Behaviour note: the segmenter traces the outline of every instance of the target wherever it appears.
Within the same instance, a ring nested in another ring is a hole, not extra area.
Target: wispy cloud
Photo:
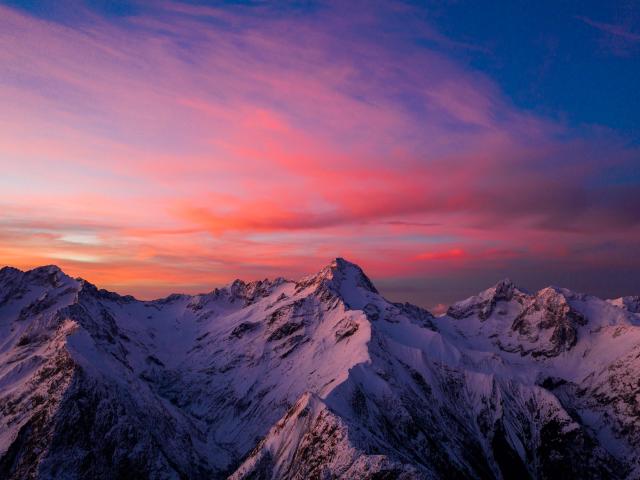
[[[632,42],[640,42],[640,33],[635,33],[630,30],[628,26],[620,24],[613,24],[595,21],[587,17],[581,16],[576,17],[585,23],[601,31],[614,36],[619,37]]]
[[[596,21],[584,16],[577,16],[578,19],[597,30],[603,35],[602,41],[604,46],[615,55],[624,57],[638,51],[640,47],[640,32],[633,31],[631,23],[619,23],[615,24]]]

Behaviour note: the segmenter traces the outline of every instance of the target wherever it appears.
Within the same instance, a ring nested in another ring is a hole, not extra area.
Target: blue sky
[[[517,105],[544,115],[554,116],[577,127],[587,124],[611,128],[635,143],[640,139],[640,11],[640,2],[596,2],[592,1],[540,2],[517,1],[489,2],[460,1],[439,3],[435,8],[435,21],[442,33],[455,40],[481,47],[477,50],[453,50],[455,55],[492,77]]]

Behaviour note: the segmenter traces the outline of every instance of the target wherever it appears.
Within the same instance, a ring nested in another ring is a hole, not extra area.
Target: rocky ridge
[[[640,464],[636,454],[640,445],[640,317],[634,297],[607,301],[552,286],[532,294],[507,280],[450,307],[446,315],[437,317],[414,305],[387,302],[359,266],[338,258],[316,274],[296,282],[280,278],[247,283],[239,280],[203,295],[175,295],[148,302],[102,290],[81,279],[70,278],[54,265],[23,272],[9,267],[0,270],[0,477],[9,479],[42,478],[199,478],[266,479],[347,478],[640,478]]]

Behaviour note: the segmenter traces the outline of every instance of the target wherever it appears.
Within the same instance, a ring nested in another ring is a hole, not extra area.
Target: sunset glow
[[[389,297],[430,306],[460,298],[506,276],[531,288],[556,283],[602,295],[640,293],[640,158],[637,89],[616,84],[615,75],[590,94],[625,96],[628,118],[613,109],[597,119],[583,107],[537,102],[484,63],[499,62],[499,47],[478,33],[478,38],[457,35],[436,12],[423,4],[338,2],[333,5],[269,7],[265,4],[217,7],[171,1],[134,4],[110,13],[87,5],[67,13],[62,5],[41,12],[12,3],[0,7],[0,264],[25,268],[54,263],[105,288],[148,298],[179,292],[207,291],[237,278],[300,277],[341,256],[360,264]],[[581,10],[566,15],[576,36],[570,41],[548,27],[561,55],[564,43],[585,43],[584,76],[611,63],[635,64],[630,74],[638,78],[639,37],[609,19]],[[542,71],[531,83],[549,81]]]

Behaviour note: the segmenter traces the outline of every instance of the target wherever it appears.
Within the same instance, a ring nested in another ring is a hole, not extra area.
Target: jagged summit
[[[71,281],[74,279],[64,273],[61,268],[56,265],[46,265],[24,271],[13,267],[5,267],[0,270],[0,279],[10,277],[15,279],[19,278],[25,282],[38,282],[43,285],[53,284],[54,285],[64,282]]]
[[[313,285],[332,289],[336,294],[340,294],[343,289],[361,288],[372,293],[379,294],[378,290],[361,268],[356,264],[338,256],[319,271],[300,280],[297,284],[306,287]],[[231,295],[250,297],[257,295],[262,295],[284,283],[288,282],[295,283],[282,277],[277,277],[273,279],[266,279],[247,282],[241,279],[235,279],[226,286],[216,289],[212,293],[224,291]],[[0,275],[7,275],[11,273],[26,275],[30,278],[53,278],[58,275],[71,279],[58,265],[47,265],[25,271],[9,266],[0,269]],[[136,298],[130,295],[119,295],[118,293],[99,288],[81,277],[75,280],[87,291],[108,296],[117,296],[129,300]],[[167,296],[153,301],[160,302],[174,300],[185,294],[173,293]]]
[[[282,277],[278,277],[272,280],[270,279],[265,279],[248,282],[238,279],[235,280],[226,286],[213,291],[208,295],[226,295],[232,298],[238,298],[248,302],[254,302],[259,299],[266,297],[283,284],[290,282]]]
[[[621,297],[614,299],[608,301],[612,304],[619,307],[634,313],[640,313],[640,295],[636,296],[629,296]]]
[[[5,266],[1,268],[0,269],[0,276],[9,274],[10,273],[23,273],[22,271],[14,267],[10,266]]]
[[[359,266],[340,257],[337,257],[329,264],[323,268],[317,273],[307,277],[298,282],[300,288],[307,288],[311,286],[327,288],[338,294],[353,295],[354,290],[361,289],[375,294],[379,293],[371,281]]]
[[[498,282],[492,287],[495,291],[495,295],[507,298],[511,296],[513,290],[517,288],[513,282],[508,278],[504,278]]]
[[[346,272],[347,270],[354,269],[359,271],[363,276],[364,274],[361,268],[356,264],[345,259],[341,257],[337,257],[328,265],[333,269],[342,272]]]
[[[82,295],[89,295],[98,298],[111,300],[121,302],[131,302],[140,301],[131,295],[121,295],[115,292],[105,289],[99,288],[92,283],[82,278],[77,278],[76,280],[80,287],[79,293]]]
[[[71,279],[59,266],[52,264],[50,265],[42,266],[31,269],[24,272],[25,277],[30,278],[34,278],[47,279],[51,280],[56,279],[60,280],[64,278]]]
[[[459,302],[452,304],[449,308],[447,314],[455,318],[465,318],[470,316],[476,314],[482,319],[486,319],[493,314],[496,304],[501,301],[511,301],[514,296],[521,297],[528,295],[526,291],[516,286],[509,278],[505,278],[496,283],[495,285],[477,294]]]
[[[43,274],[58,273],[63,272],[61,268],[57,265],[53,264],[48,264],[50,265],[39,266],[25,272],[25,273],[30,274]]]
[[[479,296],[494,296],[500,298],[508,299],[512,297],[514,293],[521,294],[529,294],[529,291],[517,284],[508,277],[505,277],[489,288],[480,293]]]

